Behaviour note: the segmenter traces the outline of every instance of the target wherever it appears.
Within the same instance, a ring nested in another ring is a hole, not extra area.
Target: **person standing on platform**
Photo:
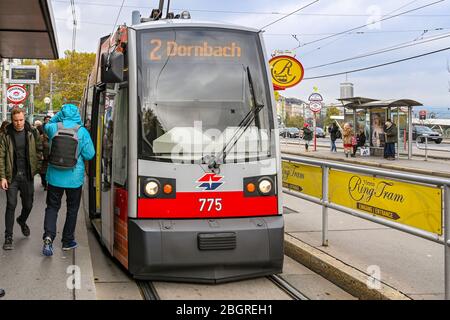
[[[303,138],[305,142],[305,149],[308,153],[309,144],[310,142],[313,138],[313,133],[311,129],[309,128],[309,124],[307,123],[304,124],[303,133]]]
[[[330,128],[329,130],[331,142],[331,152],[337,152],[336,143],[337,137],[338,139],[340,135],[340,131],[339,128],[335,122],[334,122]]]
[[[388,160],[395,160],[395,145],[398,141],[398,136],[397,127],[389,118],[385,123],[384,132],[386,136],[384,152],[384,157]]]
[[[30,230],[26,222],[32,209],[34,193],[34,176],[38,174],[41,166],[42,152],[42,143],[38,132],[29,123],[25,121],[25,113],[23,109],[16,108],[11,111],[12,124],[5,127],[5,133],[0,135],[0,170],[1,188],[6,191],[7,201],[5,216],[5,241],[3,247],[4,250],[10,250],[14,249],[13,242],[13,232],[15,211],[17,204],[17,198],[19,191],[22,199],[22,208],[21,215],[15,220],[19,225],[24,236],[28,237],[30,234]]]
[[[60,111],[44,127],[44,131],[47,135],[49,139],[50,149],[49,161],[46,178],[48,183],[44,224],[43,242],[44,242],[42,253],[46,256],[53,256],[53,242],[57,233],[57,220],[58,212],[61,206],[61,199],[65,192],[67,200],[67,211],[66,218],[62,235],[62,250],[70,250],[76,248],[78,245],[75,239],[76,222],[81,199],[85,168],[84,162],[92,159],[96,153],[89,132],[82,125],[81,118],[77,106],[70,104],[65,104]],[[61,165],[55,163],[55,159],[61,160]],[[67,138],[70,133],[72,141],[68,141]]]
[[[345,123],[343,129],[343,135],[342,133],[343,138],[343,142],[345,157],[346,155],[347,159],[350,153],[353,157],[353,146],[352,142],[354,135],[352,127],[350,123]]]

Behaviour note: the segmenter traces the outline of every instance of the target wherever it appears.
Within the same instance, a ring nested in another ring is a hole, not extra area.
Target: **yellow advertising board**
[[[318,167],[294,163],[286,161],[282,161],[282,165],[283,187],[315,197],[321,199],[322,197],[322,168]]]
[[[352,173],[330,170],[329,177],[329,201],[336,204],[368,213],[395,222],[431,232],[437,234],[442,235],[442,192],[440,188],[421,185],[379,178]]]

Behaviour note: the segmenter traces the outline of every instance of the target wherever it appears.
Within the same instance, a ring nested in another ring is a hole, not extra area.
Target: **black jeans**
[[[32,209],[33,204],[34,188],[34,180],[29,180],[23,175],[17,174],[13,179],[6,192],[7,198],[7,203],[5,217],[5,237],[13,235],[14,219],[15,215],[15,211],[17,204],[17,197],[19,190],[22,203],[22,210],[20,215],[19,220],[24,223],[26,222]]]
[[[44,230],[43,238],[49,236],[53,241],[56,237],[57,221],[58,212],[61,206],[61,200],[64,193],[66,193],[67,213],[63,231],[62,240],[63,243],[67,243],[74,240],[74,234],[76,226],[77,216],[80,205],[82,191],[82,187],[76,188],[64,188],[56,187],[48,183],[47,197],[46,200],[47,207],[45,211]]]

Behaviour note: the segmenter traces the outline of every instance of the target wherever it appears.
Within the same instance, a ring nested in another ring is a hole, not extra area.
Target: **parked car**
[[[412,136],[414,141],[418,138],[420,143],[425,143],[425,137],[421,136],[425,134],[428,135],[428,141],[433,141],[437,144],[441,143],[443,139],[441,134],[432,130],[432,129],[426,126],[417,125],[413,125],[413,131]]]
[[[287,138],[299,138],[299,134],[300,130],[298,128],[294,127],[286,127],[288,128],[284,128],[283,132],[280,128],[280,136]]]
[[[319,138],[325,138],[326,136],[326,132],[320,127],[316,127],[316,137]]]

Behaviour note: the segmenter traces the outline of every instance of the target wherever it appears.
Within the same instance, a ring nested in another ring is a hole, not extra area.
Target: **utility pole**
[[[2,122],[6,120],[7,120],[7,98],[6,94],[7,90],[7,69],[8,59],[2,59]]]

